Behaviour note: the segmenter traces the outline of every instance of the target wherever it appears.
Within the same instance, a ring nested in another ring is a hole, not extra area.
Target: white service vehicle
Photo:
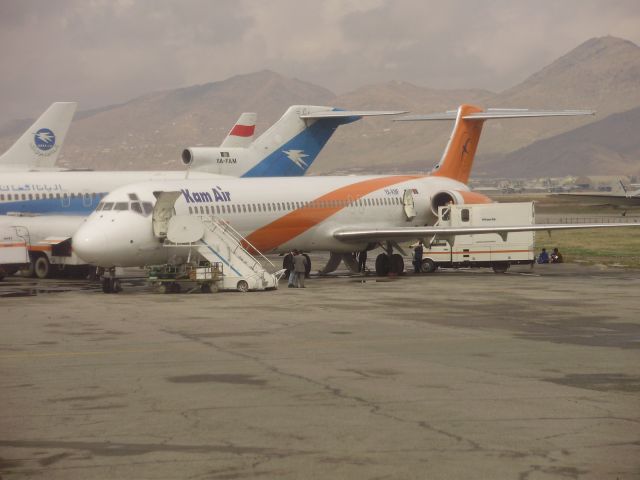
[[[30,262],[26,239],[20,233],[16,228],[2,228],[0,231],[0,281],[6,276],[14,273],[21,268],[26,267]]]
[[[434,272],[438,267],[491,267],[497,273],[503,273],[513,264],[533,264],[535,260],[535,231],[518,231],[506,233],[482,233],[459,235],[436,234],[425,242],[422,263],[422,271],[428,273]],[[533,202],[520,202],[518,203],[501,203],[448,205],[439,207],[437,226],[458,228],[471,227],[502,227],[514,225],[535,225],[535,212]]]
[[[40,216],[5,215],[0,217],[0,232],[10,232],[25,245],[27,256],[26,265],[16,265],[0,256],[0,269],[8,274],[15,273],[19,268],[26,267],[34,277],[43,279],[49,277],[54,271],[72,273],[78,273],[84,276],[95,270],[73,252],[71,245],[71,232],[76,231],[84,221],[83,217],[62,215]]]

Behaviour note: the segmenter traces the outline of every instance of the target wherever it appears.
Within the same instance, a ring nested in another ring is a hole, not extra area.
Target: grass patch
[[[537,232],[536,237],[536,253],[545,247],[550,253],[556,246],[563,255],[565,262],[577,262],[591,264],[620,265],[636,268],[640,268],[640,227],[631,227],[627,228],[572,231],[557,231],[551,233],[551,237],[545,232]]]

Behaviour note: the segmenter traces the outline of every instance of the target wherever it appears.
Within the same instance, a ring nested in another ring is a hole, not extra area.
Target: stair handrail
[[[226,230],[230,230],[234,235],[230,235],[236,242],[238,247],[242,248],[250,257],[257,261],[253,255],[246,249],[242,243],[243,242],[247,245],[263,259],[270,264],[273,268],[277,268],[266,256],[242,235],[236,230],[226,221],[218,218],[215,218],[211,221],[216,223]],[[239,238],[242,241],[238,241]]]

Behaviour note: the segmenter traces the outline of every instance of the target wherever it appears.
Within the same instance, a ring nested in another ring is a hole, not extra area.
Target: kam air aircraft
[[[283,253],[295,249],[306,251],[329,251],[335,258],[347,253],[382,246],[385,251],[376,258],[376,273],[401,272],[404,266],[398,242],[420,239],[438,234],[506,233],[511,232],[613,226],[609,224],[551,225],[461,228],[434,227],[439,207],[448,204],[475,204],[493,202],[488,197],[471,191],[467,185],[484,120],[593,114],[587,111],[570,111],[484,110],[470,105],[461,105],[457,111],[442,114],[404,117],[399,120],[455,120],[453,131],[442,157],[431,173],[426,175],[362,176],[323,176],[296,178],[259,178],[204,180],[188,180],[127,185],[111,192],[73,236],[73,248],[85,261],[107,268],[162,264],[179,253],[163,246],[165,227],[158,225],[174,215],[197,217],[218,217],[227,222],[244,237],[247,248],[265,253]],[[140,202],[155,203],[153,215],[140,212]]]
[[[220,147],[194,147],[185,149],[182,154],[182,163],[189,168],[188,173],[183,171],[80,171],[38,172],[7,172],[0,177],[0,214],[10,213],[84,215],[91,213],[104,195],[115,188],[126,184],[145,181],[176,180],[186,178],[216,178],[222,176],[240,177],[293,176],[304,175],[332,135],[339,126],[356,121],[365,116],[393,115],[407,112],[365,111],[344,111],[333,107],[299,105],[289,107],[282,117],[253,142],[256,114],[243,114],[231,130]]]
[[[6,173],[0,176],[0,215],[0,226],[1,230],[26,232],[31,241],[30,254],[34,275],[44,279],[52,273],[48,256],[54,246],[66,243],[84,220],[108,192],[120,186],[134,182],[191,179],[215,179],[232,177],[287,176],[304,175],[338,126],[356,121],[365,116],[392,115],[406,112],[370,111],[344,111],[333,107],[300,105],[289,107],[283,116],[258,138],[254,140],[256,113],[244,113],[233,127],[220,147],[194,147],[185,149],[182,156],[183,162],[189,168],[185,171],[100,172],[86,171],[37,172]],[[150,213],[153,207],[148,201],[138,205],[143,213]],[[38,242],[45,242],[45,246],[37,246]]]
[[[0,172],[11,172],[19,171],[24,172],[31,170],[48,170],[55,169],[55,164],[64,142],[69,127],[77,106],[77,102],[56,102],[51,105],[23,134],[5,153],[0,156]]]

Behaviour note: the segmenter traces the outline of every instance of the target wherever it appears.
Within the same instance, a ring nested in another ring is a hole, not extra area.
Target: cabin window
[[[246,205],[244,204],[243,203],[242,208],[243,213],[246,213],[247,209],[246,211]]]
[[[464,222],[468,222],[470,218],[470,213],[469,209],[462,209],[461,212],[461,220]]]
[[[114,203],[112,202],[106,202],[103,207],[103,211],[108,211],[113,209]]]
[[[0,201],[4,201],[5,200],[5,196],[2,194],[0,194]]]
[[[127,211],[129,208],[129,203],[127,202],[116,202],[114,206],[114,210],[119,211]]]
[[[236,208],[235,204],[231,206],[233,213],[236,213]]]
[[[220,207],[217,205],[216,204],[215,209],[217,214],[220,214]]]
[[[7,195],[7,200],[12,200],[12,195],[10,194]]]
[[[192,211],[192,207],[191,208],[189,205],[188,210],[191,215],[193,212]]]
[[[205,211],[203,206],[201,206],[199,207],[200,211],[200,214],[204,215]]]
[[[131,202],[131,210],[141,215],[143,215],[143,211],[140,202]]]

